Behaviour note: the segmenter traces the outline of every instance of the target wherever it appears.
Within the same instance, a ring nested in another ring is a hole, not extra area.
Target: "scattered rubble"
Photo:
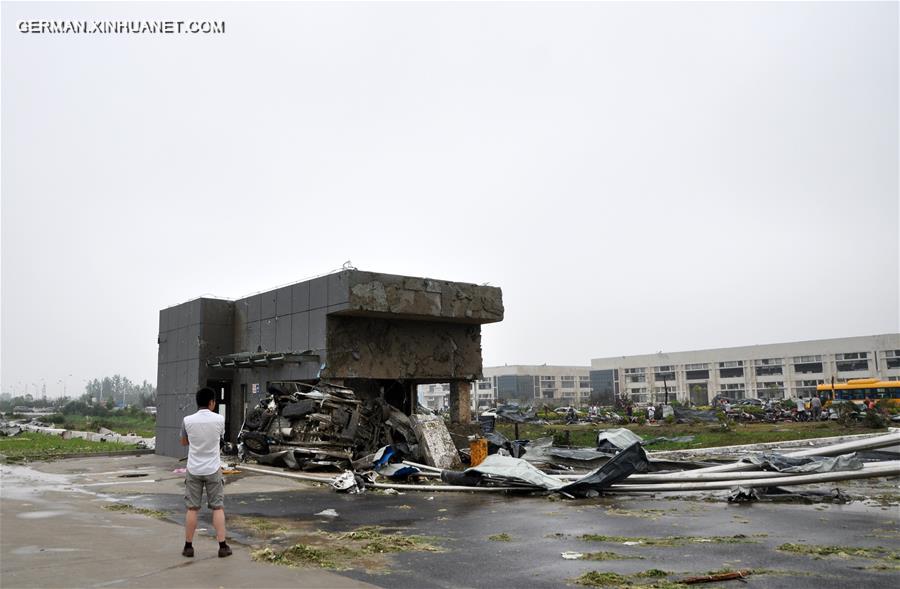
[[[103,427],[98,428],[97,432],[69,430],[62,428],[51,427],[35,419],[31,419],[8,421],[0,421],[0,437],[15,437],[24,432],[32,432],[55,436],[59,436],[64,439],[82,439],[92,442],[110,442],[126,444],[134,444],[140,449],[155,449],[155,438],[145,438],[132,433],[127,435],[122,435]]]
[[[550,438],[511,441],[493,429],[493,419],[506,419],[518,423],[535,419],[533,411],[505,405],[482,417],[482,433],[470,437],[471,447],[457,451],[443,419],[425,410],[407,415],[380,397],[358,398],[352,389],[323,382],[316,385],[296,384],[291,392],[272,386],[267,397],[249,414],[240,435],[239,454],[244,460],[252,459],[261,464],[307,471],[327,469],[342,471],[337,475],[281,475],[328,484],[339,492],[362,493],[366,488],[428,491],[536,492],[557,494],[571,498],[593,497],[603,493],[641,493],[730,490],[730,502],[756,501],[778,493],[784,487],[900,475],[900,460],[864,460],[856,452],[900,445],[900,433],[852,438],[840,443],[782,454],[767,446],[764,451],[744,452],[738,460],[709,466],[686,460],[651,460],[643,450],[644,441],[627,428],[598,430],[596,448],[555,448]],[[250,471],[279,474],[273,470],[248,467]],[[700,418],[695,410],[689,417]],[[462,463],[472,461],[467,469]]]
[[[459,459],[443,420],[433,415],[421,414],[408,416],[381,398],[359,399],[352,389],[324,383],[312,386],[293,382],[295,390],[285,391],[276,386],[269,386],[268,395],[248,414],[239,437],[239,455],[243,460],[252,459],[261,464],[286,467],[295,470],[347,469],[369,467],[373,464],[375,451],[386,446],[398,454],[448,468],[460,466]]]
[[[722,572],[706,575],[688,577],[680,580],[679,582],[685,584],[692,584],[733,580],[744,579],[752,573],[748,570],[741,570],[739,571],[732,571]]]

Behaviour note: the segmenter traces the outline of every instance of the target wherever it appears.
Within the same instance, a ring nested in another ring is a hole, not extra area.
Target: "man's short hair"
[[[208,387],[205,387],[198,390],[196,394],[196,401],[198,408],[207,408],[210,402],[216,399],[216,394],[214,390]]]

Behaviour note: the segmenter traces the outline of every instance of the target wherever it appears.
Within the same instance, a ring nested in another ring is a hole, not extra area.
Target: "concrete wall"
[[[185,303],[160,311],[157,389],[157,453],[173,456],[183,456],[187,453],[180,445],[179,433],[183,417],[196,411],[195,393],[211,377],[206,367],[206,358],[231,353],[233,345],[232,327],[233,302],[215,299],[196,299]]]
[[[325,318],[328,314],[347,309],[349,295],[348,272],[341,272],[254,295],[234,302],[234,352],[277,352],[314,350],[322,353],[326,347],[325,330]]]
[[[327,317],[327,333],[328,347],[324,377],[331,378],[421,379],[472,380],[480,377],[482,364],[480,326],[445,322],[336,316]]]
[[[342,314],[434,320],[479,324],[497,322],[503,319],[502,293],[499,288],[472,284],[431,279],[353,271],[349,275],[348,311]]]

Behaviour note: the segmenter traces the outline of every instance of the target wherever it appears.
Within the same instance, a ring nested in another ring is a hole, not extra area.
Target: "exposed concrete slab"
[[[411,415],[410,420],[416,433],[419,443],[423,447],[427,464],[444,469],[458,469],[463,467],[455,445],[445,424],[442,417],[434,415]]]
[[[482,364],[479,326],[441,322],[337,316],[327,317],[327,377],[332,378],[436,379],[460,379],[473,380],[480,377]]]
[[[344,314],[373,315],[387,315],[392,317],[423,318],[481,324],[501,321],[503,317],[502,293],[499,288],[466,283],[356,271],[348,273],[349,297],[349,310]]]
[[[471,382],[460,381],[450,383],[450,393],[449,398],[451,423],[456,424],[467,424],[471,422]]]

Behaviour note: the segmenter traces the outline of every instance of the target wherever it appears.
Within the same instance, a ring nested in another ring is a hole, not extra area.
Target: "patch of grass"
[[[487,538],[491,541],[504,542],[511,542],[512,538],[509,534],[505,533],[498,534],[492,535]]]
[[[685,584],[665,579],[670,573],[656,569],[649,570],[628,576],[610,572],[588,571],[576,579],[574,583],[590,587],[619,588],[674,589],[681,589],[688,588]],[[648,584],[645,579],[657,579]]]
[[[98,428],[103,427],[124,435],[131,433],[144,437],[155,437],[156,417],[145,413],[138,413],[129,415],[115,414],[104,416],[91,416],[68,414],[64,415],[64,422],[58,426],[71,430],[96,432]]]
[[[718,544],[730,544],[755,543],[756,541],[744,535],[700,537],[692,536],[643,537],[610,536],[591,534],[584,534],[580,538],[585,541],[619,543],[635,543],[635,545],[658,547],[675,547],[693,544],[713,543]]]
[[[265,547],[250,554],[253,559],[280,565],[296,567],[313,567],[340,570],[363,568],[376,571],[387,567],[383,556],[390,553],[411,552],[440,552],[440,548],[433,545],[429,537],[396,533],[387,533],[382,527],[370,526],[344,533],[332,533],[320,532],[307,536],[305,541],[280,550],[272,547]]]
[[[649,570],[637,573],[632,576],[640,578],[655,578],[666,577],[673,573],[657,569],[649,569]]]
[[[694,448],[798,440],[869,432],[874,431],[856,423],[848,427],[832,421],[822,422],[736,423],[726,432],[719,425],[706,423],[692,424],[663,424],[652,426],[632,424],[617,426],[600,424],[558,425],[519,424],[519,436],[521,440],[560,435],[567,429],[570,433],[570,444],[574,446],[595,447],[597,430],[606,427],[626,427],[645,439],[663,436],[669,437],[695,435],[694,441],[683,443],[661,442],[650,447],[653,451],[679,450]],[[497,423],[497,430],[509,438],[514,438],[513,424]]]
[[[16,437],[0,437],[0,453],[13,461],[22,459],[39,460],[55,458],[73,454],[100,452],[127,451],[135,449],[137,445],[108,442],[93,442],[81,439],[64,439],[59,436],[33,432],[24,432]]]
[[[260,536],[267,538],[275,534],[282,533],[287,531],[280,522],[274,520],[261,517],[257,517],[236,515],[229,515],[229,526],[245,530],[256,536]]]
[[[612,560],[635,559],[643,559],[643,556],[629,556],[607,551],[601,551],[597,552],[584,553],[581,557],[582,560],[592,560],[597,561]]]
[[[813,572],[792,570],[755,568],[750,571],[755,576],[761,576],[763,575],[774,576],[809,577],[814,576],[819,576],[819,574]]]
[[[337,536],[337,540],[366,541],[379,539],[385,535],[382,529],[376,526],[364,526],[353,531],[344,533]]]
[[[586,586],[595,587],[623,586],[628,582],[628,578],[622,575],[616,573],[608,572],[588,571],[577,578],[576,583]]]
[[[810,545],[790,543],[786,543],[781,545],[776,549],[780,551],[811,556],[817,559],[832,556],[842,558],[858,558],[900,560],[900,553],[895,552],[879,547],[870,548],[841,546]]]
[[[327,550],[314,547],[307,544],[296,544],[282,551],[275,551],[268,547],[252,552],[251,557],[256,560],[260,560],[281,565],[295,567],[315,567],[329,569],[343,569],[338,563],[343,549],[339,547]]]
[[[900,494],[888,493],[883,494],[876,494],[868,497],[867,501],[884,506],[893,506],[900,503]]]
[[[113,504],[104,506],[104,509],[111,511],[136,514],[152,517],[158,519],[166,519],[166,514],[161,511],[138,507],[127,504],[116,504]]]
[[[874,566],[865,567],[864,570],[867,570],[883,572],[896,572],[900,571],[900,565],[896,564],[879,564]]]
[[[676,511],[677,510],[654,509],[635,509],[631,510],[614,507],[608,507],[605,512],[606,514],[624,517],[635,517],[656,520],[663,516],[668,512]]]
[[[381,554],[403,552],[419,552],[423,551],[438,552],[437,548],[430,543],[431,538],[414,535],[404,535],[397,533],[385,533],[381,528],[374,526],[360,528],[357,530],[339,535],[336,539],[343,542],[350,541],[361,542],[360,551],[366,554]]]

